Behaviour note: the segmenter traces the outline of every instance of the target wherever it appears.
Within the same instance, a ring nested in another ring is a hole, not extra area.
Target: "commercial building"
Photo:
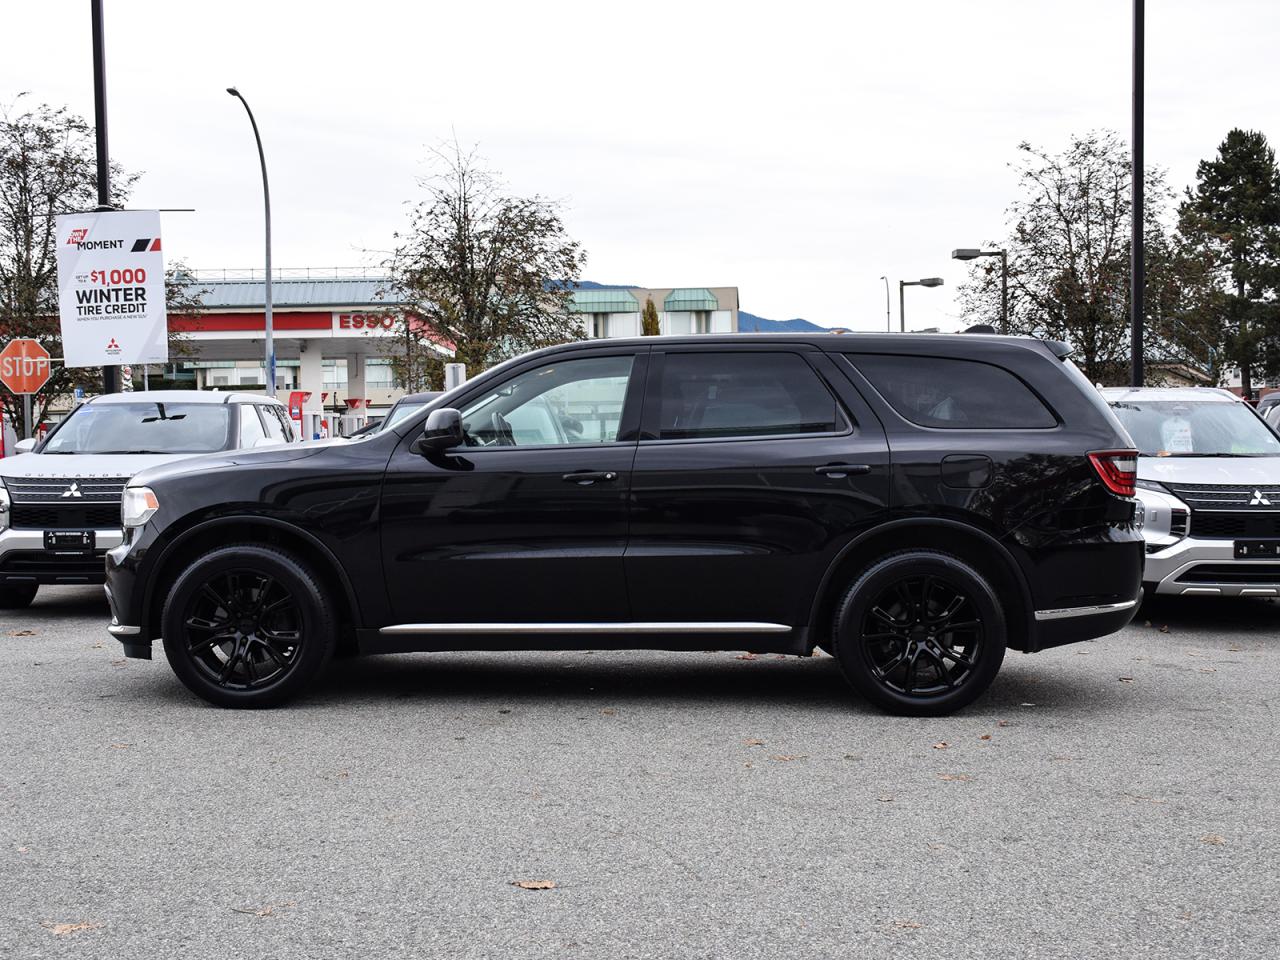
[[[714,333],[735,333],[739,331],[739,303],[737,287],[685,288],[647,288],[616,286],[593,286],[573,292],[570,310],[582,318],[584,335],[589,338],[641,336],[641,317],[647,303],[652,302],[658,315],[661,335],[684,335]]]

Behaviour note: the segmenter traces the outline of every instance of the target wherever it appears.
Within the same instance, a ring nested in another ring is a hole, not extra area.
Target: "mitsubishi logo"
[[[1255,506],[1271,506],[1271,501],[1262,495],[1259,489],[1255,488],[1252,499],[1250,500],[1248,505]]]
[[[77,481],[73,481],[70,486],[61,496],[63,498],[81,498],[82,494]]]

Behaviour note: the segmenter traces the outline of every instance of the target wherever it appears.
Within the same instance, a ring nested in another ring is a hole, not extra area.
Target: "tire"
[[[221,707],[254,708],[277,706],[298,694],[314,680],[333,654],[337,634],[335,610],[308,564],[290,552],[262,544],[238,544],[216,549],[195,559],[176,579],[166,600],[161,620],[164,648],[171,667],[186,687],[206,701]]]
[[[833,653],[850,685],[866,699],[889,712],[914,716],[942,716],[970,704],[989,687],[1003,662],[1008,630],[995,590],[984,575],[956,556],[932,550],[911,549],[888,555],[860,573],[837,606],[832,632]]]
[[[0,585],[0,609],[22,609],[28,607],[33,601],[38,591],[38,584]]]

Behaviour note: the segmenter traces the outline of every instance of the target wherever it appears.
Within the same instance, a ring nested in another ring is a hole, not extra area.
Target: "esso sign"
[[[335,315],[335,329],[343,331],[379,331],[390,330],[394,327],[396,320],[395,316],[383,314],[340,313]]]
[[[46,349],[35,340],[24,338],[11,341],[0,351],[0,382],[14,394],[34,394],[41,390],[51,376],[50,356]]]

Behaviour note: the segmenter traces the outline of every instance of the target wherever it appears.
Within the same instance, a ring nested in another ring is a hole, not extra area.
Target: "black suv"
[[[107,556],[113,632],[130,657],[150,658],[152,639],[162,637],[172,668],[194,693],[224,707],[275,705],[306,687],[334,653],[589,648],[730,649],[808,655],[818,646],[834,655],[853,688],[883,708],[910,714],[942,714],[971,702],[991,683],[1008,648],[1028,652],[1112,633],[1131,620],[1140,590],[1144,549],[1132,500],[1136,458],[1127,435],[1059,343],[993,336],[814,335],[596,340],[542,350],[497,366],[442,398],[432,409],[364,439],[205,457],[140,473],[123,504],[127,540]]]

